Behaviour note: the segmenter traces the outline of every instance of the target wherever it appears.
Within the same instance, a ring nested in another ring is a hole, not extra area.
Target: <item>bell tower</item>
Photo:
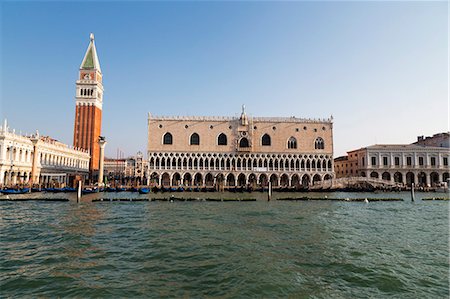
[[[100,148],[98,142],[101,131],[103,94],[102,75],[94,40],[94,36],[91,32],[90,37],[90,42],[79,70],[79,76],[76,82],[76,107],[74,129],[74,139],[73,143],[74,147],[82,148],[89,151],[91,156],[90,165],[90,171],[92,176],[92,172],[99,169],[99,162]]]

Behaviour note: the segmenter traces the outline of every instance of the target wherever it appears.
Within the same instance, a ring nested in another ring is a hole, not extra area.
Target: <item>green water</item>
[[[378,194],[325,194],[329,197],[403,197],[405,202],[376,202],[367,204],[354,202],[294,202],[266,201],[263,194],[226,195],[233,196],[259,197],[257,202],[127,202],[75,203],[72,195],[48,195],[42,194],[33,196],[71,197],[71,202],[0,202],[0,297],[102,297],[107,298],[130,297],[158,297],[287,298],[368,298],[449,298],[449,202],[421,201],[420,197],[433,197],[439,194],[418,194],[416,202],[410,202],[408,193]],[[97,197],[138,197],[143,195],[123,194],[92,195],[89,199]],[[324,194],[310,194],[321,198]]]

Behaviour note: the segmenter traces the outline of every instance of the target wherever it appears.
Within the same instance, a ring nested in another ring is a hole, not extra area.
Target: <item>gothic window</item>
[[[218,137],[218,145],[227,145],[227,136],[225,134],[221,133]]]
[[[318,137],[315,141],[315,149],[324,149],[324,140],[320,137]]]
[[[270,146],[271,144],[271,138],[268,134],[264,134],[262,137],[262,145],[265,146]]]
[[[200,143],[200,138],[198,134],[197,133],[193,133],[190,138],[190,145],[199,145]]]
[[[163,144],[172,144],[173,140],[172,138],[172,134],[170,133],[166,133],[163,138]]]
[[[244,138],[241,139],[239,143],[239,147],[244,148],[245,148],[249,147],[249,143],[248,139],[244,137]]]
[[[288,149],[296,149],[297,147],[297,141],[295,137],[290,137],[288,141]]]

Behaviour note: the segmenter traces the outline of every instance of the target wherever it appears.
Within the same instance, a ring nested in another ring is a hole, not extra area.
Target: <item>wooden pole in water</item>
[[[272,188],[271,181],[269,181],[268,190],[268,201],[270,201],[272,196]]]
[[[79,203],[82,195],[81,188],[81,180],[79,180],[78,183],[77,198],[77,203]]]
[[[415,200],[414,187],[414,183],[412,183],[411,186],[411,201],[414,201]]]

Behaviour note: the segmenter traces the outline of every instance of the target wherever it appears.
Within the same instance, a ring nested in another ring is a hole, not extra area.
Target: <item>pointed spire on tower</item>
[[[92,32],[90,35],[90,43],[87,50],[83,60],[81,64],[80,69],[95,69],[99,71],[101,73],[100,63],[99,62],[96,50],[94,39],[94,35]]]

